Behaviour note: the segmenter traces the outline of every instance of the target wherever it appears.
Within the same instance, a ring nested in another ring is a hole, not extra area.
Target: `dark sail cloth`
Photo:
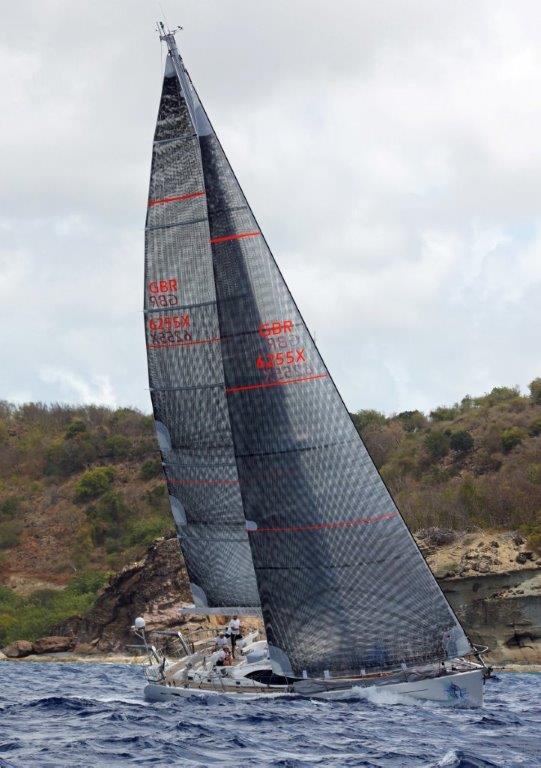
[[[184,67],[172,33],[164,33],[169,52],[154,153],[147,233],[147,337],[153,404],[172,501],[195,600],[208,607],[261,606],[273,672],[292,677],[356,676],[364,671],[411,666],[455,658],[471,651],[470,643],[417,546],[355,428],[274,259]],[[233,652],[239,638],[229,625]]]

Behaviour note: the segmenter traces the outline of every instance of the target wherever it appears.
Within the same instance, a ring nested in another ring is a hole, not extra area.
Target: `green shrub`
[[[4,610],[8,607],[14,607],[18,602],[18,598],[15,592],[9,588],[4,586],[0,585],[0,605]]]
[[[471,395],[467,395],[463,397],[460,403],[460,411],[467,412],[471,410],[474,406],[474,400]]]
[[[384,414],[376,410],[370,409],[365,409],[350,415],[359,434],[369,425],[382,426],[386,424],[387,420]]]
[[[81,595],[88,594],[95,594],[101,590],[108,582],[110,574],[102,571],[82,571],[73,578],[69,584],[69,588],[73,593]]]
[[[504,451],[507,452],[511,451],[515,447],[520,445],[525,435],[523,430],[520,428],[515,426],[503,430],[501,433],[501,444]]]
[[[75,500],[79,502],[90,500],[98,497],[110,489],[115,475],[114,470],[110,467],[97,467],[86,471],[77,483],[75,487]]]
[[[79,419],[76,419],[70,423],[66,431],[65,435],[65,439],[69,440],[72,439],[78,435],[87,431],[87,426],[85,422]]]
[[[164,484],[158,484],[145,493],[145,499],[149,505],[154,508],[163,509],[166,493],[166,488]]]
[[[425,438],[424,445],[432,459],[441,459],[449,452],[450,440],[448,435],[444,432],[440,430],[432,430]]]
[[[45,456],[45,465],[44,470],[46,475],[53,475],[68,476],[83,469],[93,462],[97,457],[97,452],[95,447],[85,434],[80,434],[66,441],[56,439],[46,451]]]
[[[7,496],[0,504],[0,520],[10,520],[16,517],[17,513],[20,511],[21,503],[21,499],[17,496]]]
[[[537,485],[541,484],[541,464],[531,463],[533,464],[529,464],[526,470],[526,474],[528,481],[532,483]]]
[[[26,597],[20,596],[6,587],[0,587],[0,647],[16,639],[25,639],[31,641],[39,637],[50,634],[53,627],[70,617],[84,613],[94,604],[96,597],[96,592],[79,593],[69,585],[65,590],[39,590]]]
[[[149,456],[153,456],[156,452],[156,444],[154,438],[145,438],[135,441],[132,447],[132,454],[133,458],[138,459],[143,459]]]
[[[472,435],[466,430],[458,430],[460,431],[453,432],[450,437],[450,446],[452,450],[458,453],[466,453],[472,450],[474,446],[474,441]]]
[[[130,526],[125,538],[126,544],[130,546],[147,546],[152,543],[155,539],[165,535],[171,530],[172,525],[167,519],[158,517],[152,517],[147,519],[142,519],[134,521]]]
[[[163,475],[163,470],[162,463],[160,459],[147,459],[141,466],[139,474],[140,479],[147,481]]]
[[[110,490],[102,496],[93,507],[89,507],[87,511],[94,510],[94,519],[100,519],[117,524],[127,519],[129,515],[129,509],[121,493],[117,491]]]
[[[101,546],[105,545],[108,551],[115,551],[122,536],[122,528],[129,516],[130,511],[121,494],[114,491],[108,491],[95,504],[88,507],[86,511],[91,527],[91,537],[95,546]]]
[[[541,435],[541,417],[538,417],[531,422],[528,428],[528,434],[533,437]]]
[[[443,407],[439,407],[429,413],[432,421],[442,422],[443,421],[451,421],[455,418],[458,413],[458,408]]]
[[[129,438],[123,435],[115,435],[107,438],[105,441],[105,446],[106,454],[115,460],[121,460],[126,458],[131,454],[132,443]]]
[[[426,418],[423,413],[417,410],[411,411],[404,411],[398,414],[396,418],[401,422],[404,429],[407,433],[413,433],[425,427],[427,423]]]
[[[479,406],[492,406],[508,402],[508,401],[513,400],[520,396],[520,391],[518,387],[507,387],[503,386],[501,387],[494,387],[491,392],[483,396],[474,399],[475,404]]]
[[[19,543],[22,529],[22,523],[16,520],[5,520],[0,523],[0,549],[8,549],[14,547]]]
[[[535,378],[529,385],[530,393],[530,397],[532,401],[536,404],[541,404],[541,378]]]
[[[483,475],[492,472],[496,472],[502,467],[502,462],[500,458],[485,450],[482,450],[475,453],[472,459],[472,468],[476,475]]]

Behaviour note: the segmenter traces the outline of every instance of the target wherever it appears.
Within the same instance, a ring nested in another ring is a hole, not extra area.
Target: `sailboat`
[[[382,689],[421,698],[481,705],[486,668],[478,649],[470,642],[425,561],[353,423],[283,277],[198,96],[177,47],[175,33],[160,23],[157,30],[168,49],[154,141],[146,226],[144,311],[150,388],[156,431],[173,515],[194,601],[187,613],[220,616],[261,615],[265,634],[251,633],[238,644],[242,656],[231,666],[218,666],[210,644],[178,634],[181,652],[173,658],[148,644],[141,617],[133,625],[150,653],[145,698],[160,701],[210,690],[240,694],[268,693],[342,699],[361,689]]]

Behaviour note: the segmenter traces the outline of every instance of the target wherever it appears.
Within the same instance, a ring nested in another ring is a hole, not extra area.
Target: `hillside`
[[[466,397],[452,407],[439,407],[427,415],[417,411],[406,411],[389,417],[372,410],[359,411],[353,418],[374,460],[412,530],[435,526],[461,531],[483,528],[518,530],[528,538],[529,545],[535,549],[541,546],[541,378],[531,382],[529,396],[521,395],[518,388],[497,387],[482,397]]]
[[[18,407],[0,403],[0,643],[15,637],[36,637],[53,624],[91,607],[109,574],[142,557],[152,540],[173,530],[151,417],[127,408],[114,410],[93,406],[76,408],[57,405],[26,404]],[[517,388],[498,387],[482,397],[466,397],[455,406],[437,408],[429,414],[411,411],[389,416],[367,409],[351,416],[412,530],[436,527],[464,532],[500,530],[520,532],[529,550],[541,549],[541,378],[530,384],[530,395],[521,395]]]
[[[151,541],[158,536],[171,530],[172,526],[159,455],[154,439],[152,418],[130,409],[111,410],[93,406],[78,408],[32,404],[15,407],[3,403],[0,407],[0,581],[24,594],[36,588],[53,588],[65,585],[76,576],[114,571],[142,555]]]

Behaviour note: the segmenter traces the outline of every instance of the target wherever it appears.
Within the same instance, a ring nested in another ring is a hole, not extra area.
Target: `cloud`
[[[349,407],[394,410],[431,407],[504,384],[525,384],[541,372],[539,337],[541,155],[538,138],[541,132],[541,6],[533,0],[507,5],[486,0],[450,6],[442,0],[318,3],[302,0],[257,4],[242,0],[185,0],[180,20],[176,3],[161,0],[169,21],[186,27],[179,40],[188,67],[285,276]],[[153,30],[155,7],[139,0],[122,0],[107,7],[56,0],[54,15],[46,4],[31,0],[8,7],[0,33],[0,73],[3,97],[0,149],[4,183],[0,191],[0,322],[5,332],[0,395],[28,391],[37,399],[110,397],[96,376],[106,377],[118,403],[150,409],[141,312],[144,220],[152,135],[161,84],[162,55]],[[78,389],[63,376],[41,378],[42,371],[68,371],[81,385]]]
[[[92,403],[113,407],[117,406],[117,400],[110,381],[106,375],[93,374],[89,381],[67,369],[43,368],[39,373],[40,380],[46,384],[56,384],[62,396],[61,401],[75,404]]]

